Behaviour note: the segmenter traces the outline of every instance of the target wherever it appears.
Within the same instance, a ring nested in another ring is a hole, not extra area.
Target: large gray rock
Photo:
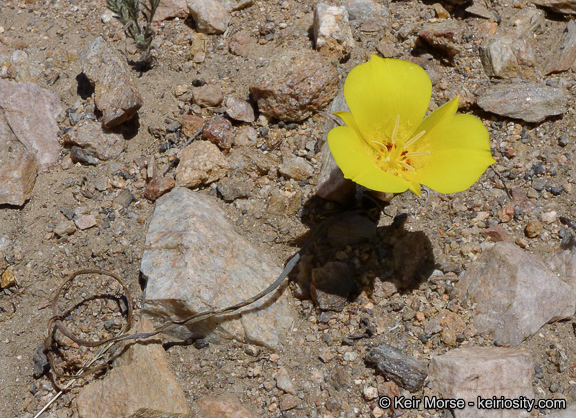
[[[575,314],[574,290],[534,256],[524,251],[512,243],[499,242],[483,253],[466,271],[457,285],[456,290],[458,296],[476,305],[474,323],[479,333],[492,336],[500,342],[518,346],[522,341],[535,333],[546,323],[568,318]]]
[[[264,289],[277,278],[281,271],[266,255],[234,231],[217,199],[183,188],[176,188],[156,201],[156,207],[150,223],[140,270],[147,280],[144,312],[147,316],[163,321],[167,318],[182,320],[196,313],[230,306],[252,297]],[[245,309],[243,313],[214,318],[186,327],[180,326],[172,334],[180,338],[203,337],[216,341],[220,339],[234,339],[275,348],[279,345],[279,334],[288,327],[292,319],[286,300],[281,297],[281,289]]]
[[[576,23],[571,19],[567,24],[561,39],[555,47],[546,64],[545,73],[547,74],[561,72],[565,71],[574,66],[576,59]]]
[[[342,5],[346,8],[348,12],[356,18],[363,19],[373,18],[377,16],[387,16],[389,13],[387,6],[384,4],[380,4],[373,0],[343,0]]]
[[[144,343],[139,342],[132,343],[126,351],[115,363],[115,367],[102,379],[97,380],[82,388],[76,399],[79,416],[83,418],[114,417],[189,417],[189,408],[184,393],[180,387],[165,358],[165,352],[161,344],[161,340],[148,340]],[[154,329],[148,320],[144,319],[140,326],[140,332],[150,332]]]
[[[553,12],[569,14],[576,14],[576,0],[530,0],[530,2],[536,5],[548,8]]]
[[[29,82],[18,83],[0,78],[0,107],[3,111],[3,116],[10,129],[27,150],[36,156],[40,170],[44,170],[57,163],[61,148],[58,139],[59,129],[55,119],[62,110],[60,99],[53,93]]]
[[[565,89],[550,87],[540,83],[526,83],[520,82],[518,83],[505,84],[503,83],[494,85],[478,96],[477,104],[484,110],[500,115],[523,120],[529,122],[540,122],[550,116],[554,116],[563,114],[567,111],[568,103],[572,96]]]
[[[38,165],[37,160],[33,153],[27,150],[25,146],[16,138],[9,126],[4,117],[4,112],[0,107],[0,204],[6,204],[20,206],[24,204],[31,196],[37,173]]]
[[[321,55],[315,51],[299,50],[293,50],[281,54],[274,57],[259,76],[254,84],[249,87],[253,98],[257,101],[260,112],[268,116],[284,121],[303,121],[314,113],[328,104],[336,95],[339,78],[337,70]]]
[[[495,417],[508,418],[522,417],[531,415],[525,410],[519,409],[485,409],[481,410],[477,408],[478,397],[485,399],[499,398],[516,399],[523,397],[533,400],[532,380],[534,369],[534,364],[528,353],[523,349],[491,347],[472,347],[453,350],[443,355],[433,357],[429,366],[429,375],[431,388],[439,393],[443,399],[464,399],[466,403],[465,409],[453,409],[456,418],[472,418]]]
[[[97,37],[83,52],[80,57],[83,73],[94,87],[94,102],[96,106],[102,113],[101,123],[103,127],[108,128],[118,125],[133,117],[143,104],[143,100],[134,81],[131,76],[124,57],[101,37]]]

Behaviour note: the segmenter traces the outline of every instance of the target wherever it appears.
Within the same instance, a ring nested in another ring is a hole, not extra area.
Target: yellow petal
[[[362,136],[368,141],[372,140],[385,141],[385,136],[392,134],[398,115],[400,123],[399,137],[410,135],[420,124],[427,110],[431,96],[431,81],[424,69],[417,65],[407,61],[392,59],[383,59],[374,55],[369,62],[357,66],[349,73],[344,86],[344,95]]]
[[[458,108],[459,97],[457,97],[449,101],[435,110],[426,117],[415,131],[414,134],[416,135],[424,130],[428,134],[440,123],[446,119],[455,115]],[[414,152],[423,151],[428,141],[420,139],[413,144],[415,146],[409,147],[409,151]]]
[[[374,151],[364,140],[355,129],[347,126],[348,127],[337,127],[331,130],[328,134],[328,142],[332,155],[346,178],[350,179],[356,183],[373,190],[390,193],[400,193],[405,191],[410,187],[410,183],[403,179],[381,169],[377,165],[374,156]]]
[[[404,176],[409,180],[420,183],[432,189],[442,193],[452,193],[465,190],[474,184],[489,166],[495,162],[490,151],[489,133],[480,120],[473,116],[461,114],[442,118],[424,137],[418,141],[419,148],[427,150],[430,154],[413,157],[409,163],[416,169]]]

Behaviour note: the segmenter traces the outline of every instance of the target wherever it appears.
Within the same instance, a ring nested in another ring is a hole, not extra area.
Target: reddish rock
[[[274,57],[264,69],[250,89],[253,98],[257,101],[260,112],[268,116],[284,121],[302,121],[328,104],[336,95],[339,78],[337,70],[321,55],[314,51],[299,50],[284,53]]]
[[[203,128],[204,124],[204,119],[200,117],[193,114],[186,113],[182,115],[181,124],[181,132],[185,137],[189,138],[196,134],[200,128]]]
[[[144,195],[148,200],[154,201],[160,197],[174,188],[176,184],[176,182],[173,178],[169,177],[153,177],[146,185],[144,191]]]
[[[498,225],[488,228],[482,232],[483,235],[492,239],[492,241],[497,242],[503,241],[508,242],[512,242],[512,238],[506,232],[502,226],[503,225]]]
[[[78,229],[83,230],[88,229],[97,225],[97,223],[96,218],[92,215],[84,215],[74,220],[74,222],[78,228]]]
[[[206,139],[213,143],[223,150],[229,150],[234,144],[234,135],[232,131],[232,125],[230,121],[223,117],[216,117],[206,123],[203,132]]]
[[[255,45],[255,40],[251,36],[249,32],[245,31],[239,31],[230,38],[229,45],[229,49],[231,53],[238,56],[245,57],[249,56],[253,49]]]

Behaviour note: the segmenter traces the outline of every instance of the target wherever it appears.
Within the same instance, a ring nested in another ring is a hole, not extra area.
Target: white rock
[[[553,210],[552,211],[544,212],[542,212],[540,217],[542,221],[543,222],[549,224],[556,222],[557,218],[557,212]]]
[[[315,9],[313,29],[313,33],[315,48],[320,51],[327,50],[333,50],[339,53],[343,56],[348,55],[354,47],[354,41],[350,27],[348,24],[349,18],[345,7],[337,6],[332,6],[322,3],[318,3]]]
[[[446,354],[433,357],[429,367],[429,377],[432,390],[436,391],[445,399],[464,399],[466,403],[466,408],[452,410],[456,418],[498,417],[505,418],[511,418],[529,416],[527,410],[515,409],[480,410],[467,404],[472,401],[477,406],[477,398],[504,397],[510,399],[524,397],[529,400],[534,398],[532,383],[534,368],[534,364],[528,353],[524,349],[493,347],[470,347],[450,351]]]
[[[187,0],[188,8],[191,15],[195,22],[197,31],[201,33],[212,34],[221,34],[227,29],[230,19],[230,15],[218,0]]]
[[[276,377],[276,386],[280,389],[287,393],[294,394],[296,393],[293,382],[286,368],[282,367],[278,371]]]
[[[195,313],[230,306],[252,297],[264,289],[277,278],[281,271],[267,256],[238,234],[227,220],[218,200],[209,196],[178,187],[158,199],[149,227],[140,270],[147,281],[144,311],[147,316],[163,321],[167,318],[182,320]],[[291,324],[292,318],[285,298],[281,297],[281,289],[244,309],[243,313],[214,318],[185,327],[179,327],[171,333],[179,338],[204,337],[212,341],[235,338],[240,341],[276,348],[280,342],[279,334]]]

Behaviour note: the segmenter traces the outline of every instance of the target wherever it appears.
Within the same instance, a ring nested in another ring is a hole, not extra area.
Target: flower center
[[[425,135],[426,131],[421,131],[407,140],[402,144],[402,138],[398,138],[398,134],[400,126],[400,115],[396,115],[394,126],[389,139],[381,142],[373,140],[371,142],[377,164],[384,171],[391,171],[395,174],[399,174],[408,171],[415,171],[411,158],[432,154],[430,151],[409,152],[409,148]]]

